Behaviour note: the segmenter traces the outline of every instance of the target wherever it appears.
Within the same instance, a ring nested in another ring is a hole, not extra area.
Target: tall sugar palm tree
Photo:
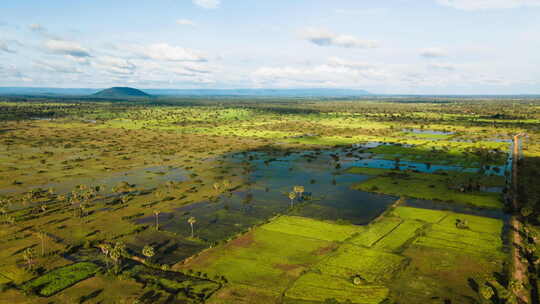
[[[156,230],[159,230],[159,217],[160,211],[158,210],[154,210],[154,213],[156,225]]]
[[[191,229],[191,236],[193,239],[194,235],[194,226],[193,226],[196,222],[196,218],[192,216],[188,220],[189,225],[190,223]]]

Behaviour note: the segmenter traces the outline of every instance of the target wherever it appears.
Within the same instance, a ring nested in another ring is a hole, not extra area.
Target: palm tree
[[[153,247],[149,245],[146,245],[142,250],[142,254],[149,259],[153,257],[155,255],[155,251]]]
[[[124,243],[119,241],[115,245],[110,251],[109,254],[110,258],[114,261],[116,270],[114,271],[118,272],[118,269],[121,262],[121,259],[125,252],[125,247]]]
[[[112,250],[112,248],[110,244],[106,243],[102,244],[100,244],[99,247],[100,248],[102,253],[107,257],[105,258],[109,258],[109,255]],[[108,261],[108,259],[106,259],[107,269],[109,268]]]
[[[193,226],[196,222],[196,218],[192,216],[188,220],[189,225],[190,223],[191,229],[191,236],[193,239],[194,235],[194,228]]]
[[[160,212],[159,210],[155,210],[154,213],[156,221],[156,230],[159,230],[159,216]]]
[[[293,203],[295,198],[296,198],[296,193],[294,192],[290,192],[288,196],[290,200],[291,204],[291,207],[293,207]]]

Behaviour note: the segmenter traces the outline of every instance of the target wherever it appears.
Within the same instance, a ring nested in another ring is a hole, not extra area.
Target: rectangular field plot
[[[293,216],[282,216],[263,226],[262,229],[295,235],[329,241],[343,241],[355,233],[362,231],[364,227],[349,225],[341,225],[308,218]]]
[[[446,227],[446,226],[435,225],[425,234],[427,235],[418,238],[414,243],[416,245],[437,248],[458,250],[466,253],[488,256],[495,256],[499,255],[502,247],[502,240],[497,234],[481,233],[470,230]]]
[[[393,230],[387,235],[376,243],[373,247],[374,248],[387,251],[394,251],[404,246],[409,240],[413,239],[416,235],[418,230],[422,228],[424,224],[418,221],[412,220],[406,220],[400,224],[397,228]]]
[[[293,301],[288,301],[287,298],[290,299],[307,301],[322,302],[328,299],[334,299],[340,302],[349,301],[356,304],[376,304],[380,303],[386,299],[388,295],[388,290],[386,287],[377,285],[354,285],[350,279],[345,279],[313,273],[309,273],[299,278],[294,284],[286,293],[284,303],[296,303]]]
[[[456,220],[466,220],[468,226],[470,230],[485,233],[489,233],[500,234],[503,227],[503,221],[496,219],[485,217],[463,214],[451,213],[447,213],[450,214],[439,223],[449,227],[455,227]]]
[[[350,278],[355,275],[358,275],[368,282],[377,282],[386,280],[391,278],[395,272],[401,268],[406,263],[406,258],[398,255],[365,248],[359,246],[348,244],[344,244],[334,253],[328,258],[317,264],[314,268],[319,270],[322,274],[329,275],[346,279]]]
[[[447,217],[438,224],[434,224],[427,230],[425,235],[415,240],[414,244],[427,247],[458,250],[464,252],[490,257],[497,257],[502,255],[501,249],[503,245],[501,235],[503,224],[501,220],[483,217],[461,214],[450,213]],[[456,225],[456,220],[467,221],[466,228],[458,228]]]
[[[425,209],[410,207],[404,207],[400,206],[393,210],[393,214],[403,219],[407,219],[418,220],[430,223],[437,223],[439,222],[448,215],[448,212],[444,211],[437,210]]]
[[[299,276],[301,272],[317,262],[328,252],[335,247],[334,243],[322,240],[264,229],[264,225],[223,245],[208,250],[185,264],[179,264],[174,268],[183,269],[190,269],[214,275],[223,275],[232,283],[242,284],[270,289],[276,291],[283,291],[290,282]]]
[[[399,218],[392,217],[385,217],[380,220],[369,225],[366,230],[362,232],[357,236],[351,239],[350,242],[354,244],[363,246],[370,247],[397,227],[402,222]]]

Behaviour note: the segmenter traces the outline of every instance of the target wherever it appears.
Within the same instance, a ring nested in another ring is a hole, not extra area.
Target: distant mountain
[[[124,98],[144,97],[148,97],[152,96],[140,90],[134,88],[126,87],[111,87],[113,88],[106,89],[98,92],[92,95],[92,97],[103,98]]]

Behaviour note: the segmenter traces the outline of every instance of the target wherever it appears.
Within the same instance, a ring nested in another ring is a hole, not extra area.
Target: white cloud
[[[63,63],[46,61],[44,61],[39,60],[34,62],[34,65],[38,68],[42,70],[50,72],[63,73],[82,73],[82,70],[74,66]]]
[[[372,64],[367,63],[363,62],[354,62],[342,59],[338,57],[332,57],[328,59],[329,63],[329,64],[335,66],[339,67],[343,67],[360,70],[366,70],[374,67],[374,65]]]
[[[192,20],[186,19],[180,19],[176,20],[176,22],[179,26],[180,25],[195,26],[195,24]]]
[[[260,85],[266,85],[280,87],[300,86],[305,87],[360,87],[370,84],[372,84],[392,78],[392,74],[385,66],[345,60],[337,57],[332,57],[325,63],[313,66],[293,66],[271,67],[261,67],[252,74],[254,81]]]
[[[447,52],[443,49],[439,48],[429,48],[421,50],[420,54],[422,57],[429,58],[438,58],[445,57],[447,56]]]
[[[208,61],[205,57],[201,52],[181,47],[173,46],[166,43],[160,43],[142,47],[138,47],[138,53],[143,57],[149,59],[161,60],[166,61],[184,61],[199,62]]]
[[[118,74],[131,74],[136,70],[136,65],[127,59],[116,57],[107,56],[103,56],[98,58],[95,63],[94,66],[99,69],[107,71],[111,73]]]
[[[193,3],[196,5],[206,9],[215,9],[219,7],[221,1],[219,0],[193,0]]]
[[[72,56],[75,57],[91,57],[89,51],[76,42],[56,39],[50,39],[45,42],[45,47],[50,51],[54,53]]]
[[[439,4],[463,10],[474,10],[497,9],[501,9],[516,8],[530,6],[540,6],[540,0],[436,0]]]
[[[341,34],[337,34],[325,29],[309,28],[304,30],[301,34],[302,38],[307,40],[316,45],[321,46],[334,46],[348,48],[372,48],[377,47],[377,43],[374,41],[366,40],[362,40],[354,36]]]

